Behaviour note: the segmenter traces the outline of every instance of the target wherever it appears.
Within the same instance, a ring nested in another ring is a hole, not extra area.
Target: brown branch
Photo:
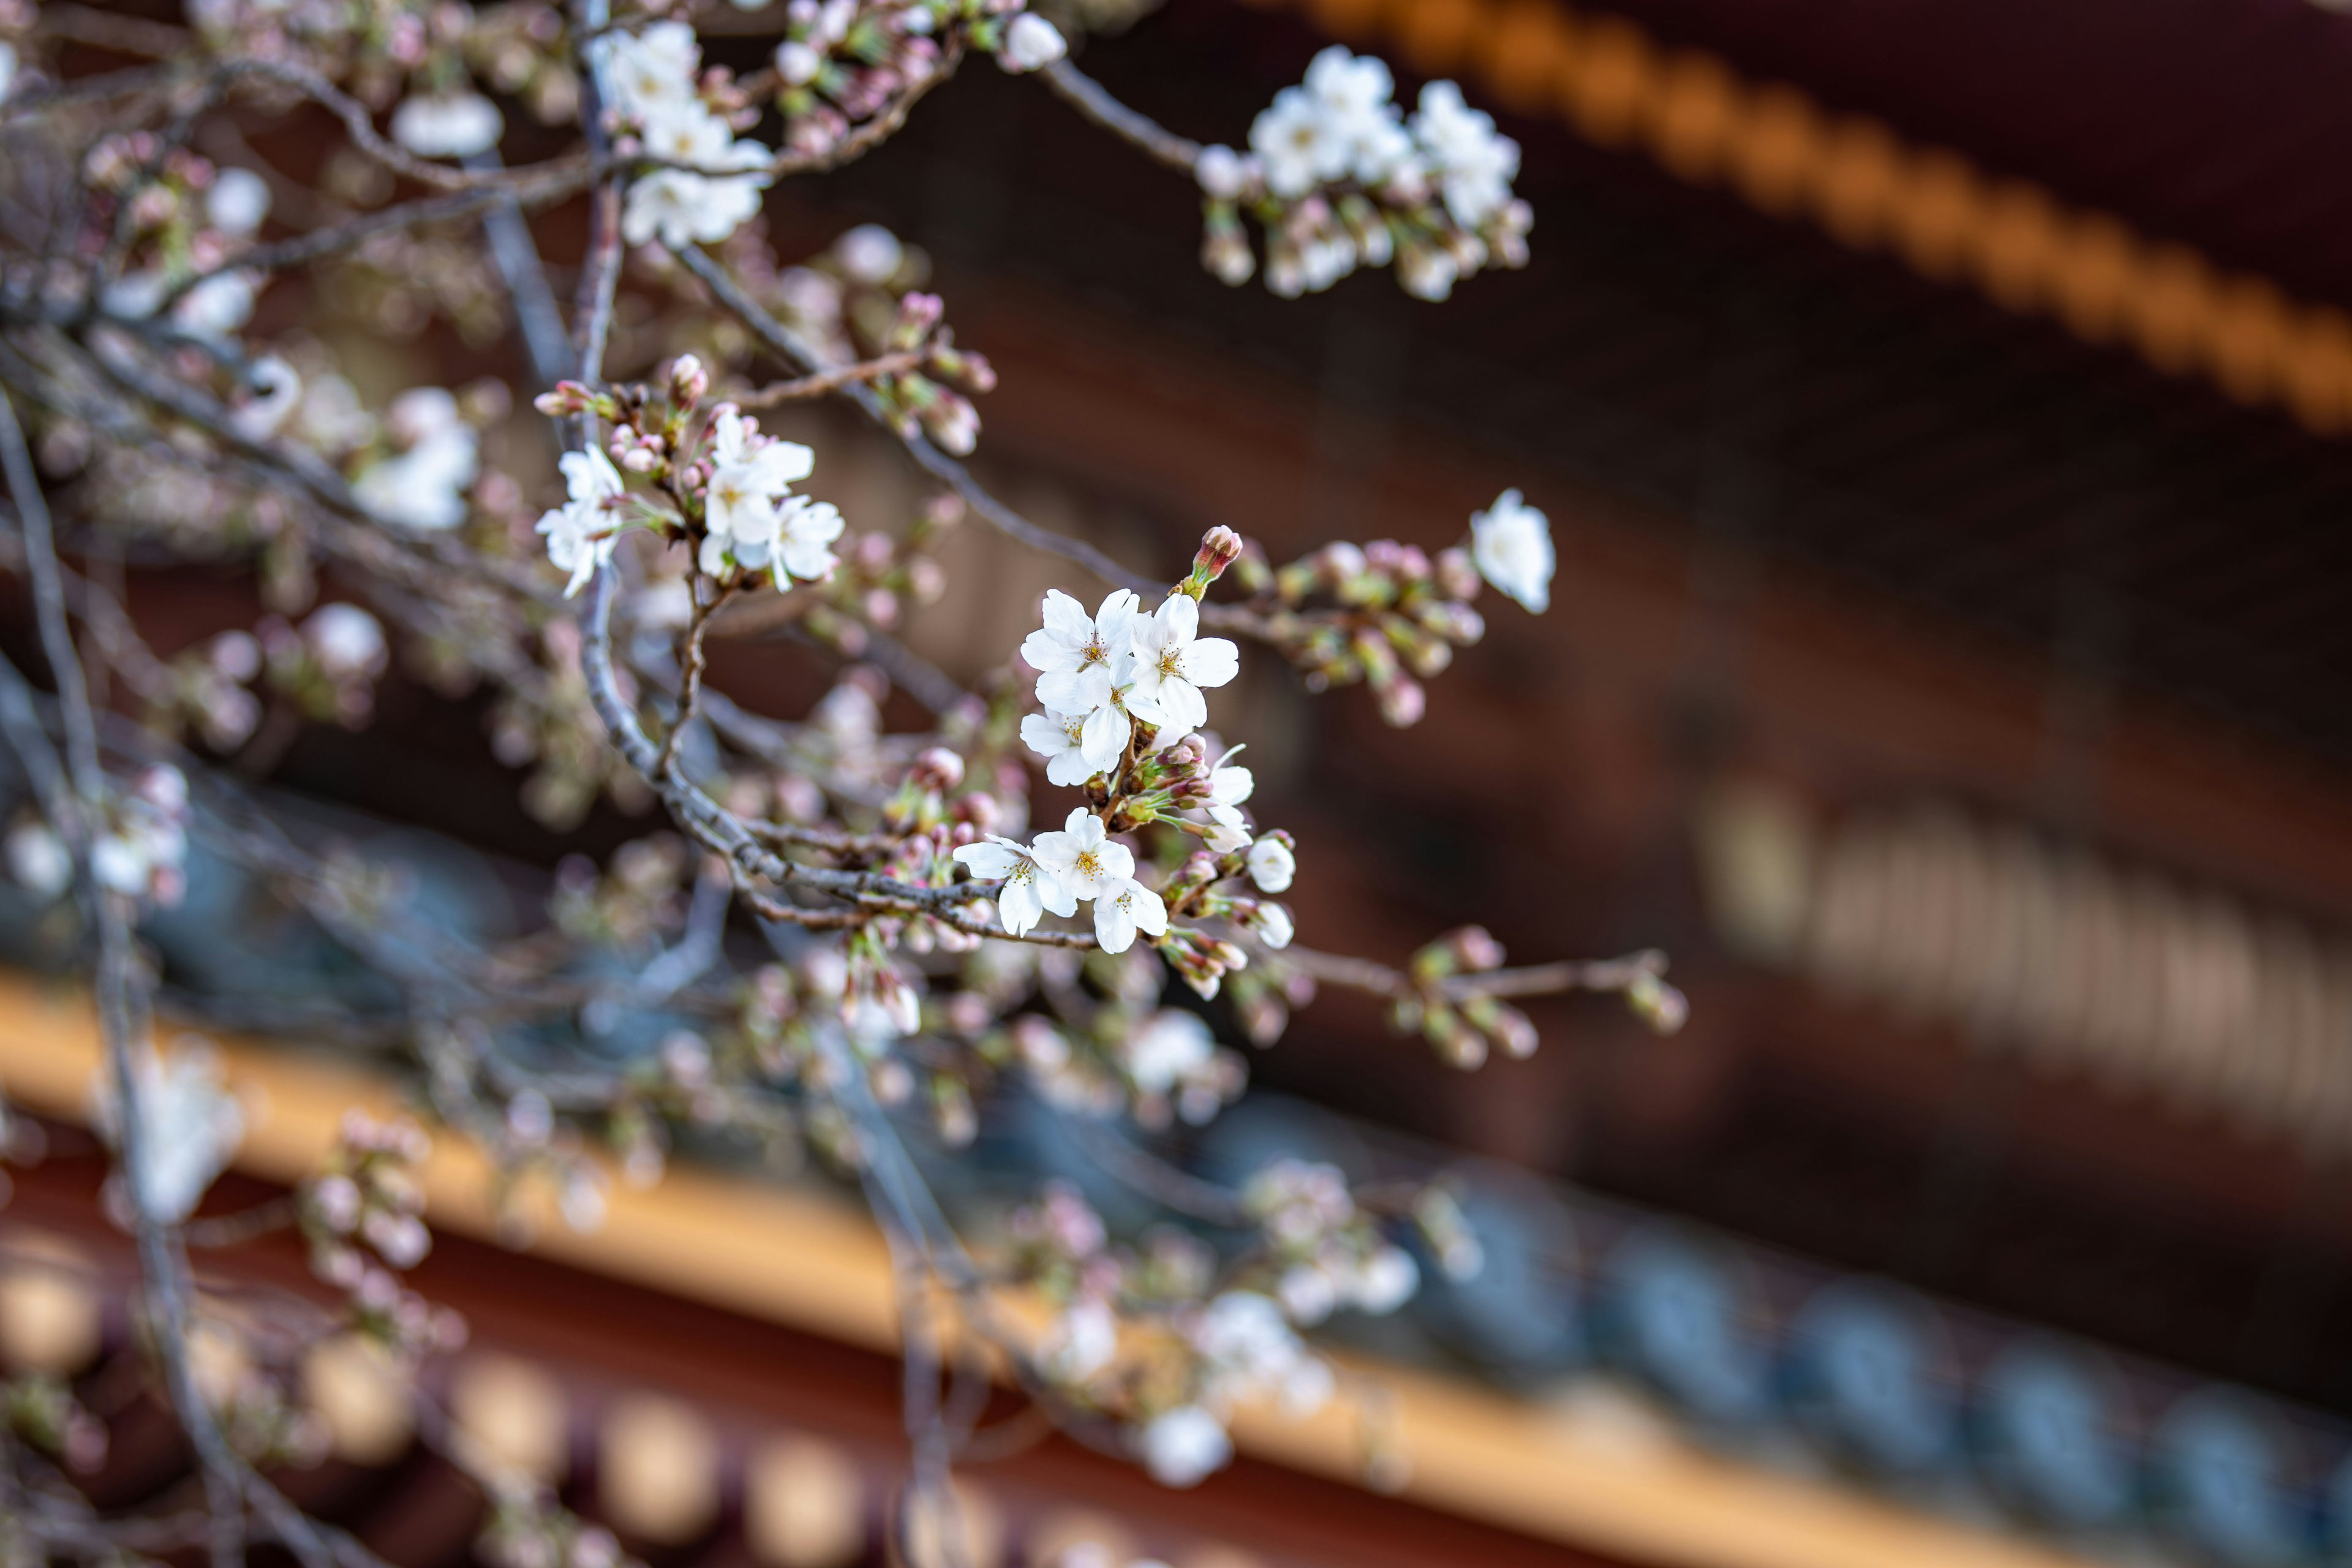
[[[882,355],[876,358],[776,383],[733,398],[739,408],[752,410],[772,407],[782,403],[813,398],[835,392],[854,383],[867,383],[919,369],[929,358],[929,349],[910,349]]]
[[[656,768],[657,776],[672,776],[683,740],[698,710],[701,687],[708,664],[704,636],[712,617],[737,592],[733,587],[720,587],[708,604],[696,603],[686,635],[677,712],[662,746]]]
[[[1652,948],[1612,959],[1561,962],[1528,967],[1454,973],[1424,986],[1406,972],[1373,961],[1293,946],[1276,955],[1280,961],[1320,983],[1344,986],[1395,1000],[1412,1000],[1433,990],[1446,1002],[1460,1003],[1485,997],[1521,997],[1580,992],[1613,993],[1625,991],[1644,978],[1655,979],[1666,973],[1667,956]]]

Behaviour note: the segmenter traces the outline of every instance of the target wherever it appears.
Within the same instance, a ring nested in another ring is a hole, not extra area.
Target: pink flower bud
[[[683,405],[693,405],[708,394],[710,384],[709,373],[698,358],[691,353],[678,356],[670,367],[668,379],[673,400]]]
[[[1245,547],[1244,542],[1235,531],[1224,525],[1217,525],[1204,534],[1193,564],[1194,574],[1212,583],[1241,556]]]
[[[963,760],[959,754],[944,747],[931,747],[918,754],[908,776],[909,783],[923,790],[942,793],[954,789],[962,782],[965,771]]]

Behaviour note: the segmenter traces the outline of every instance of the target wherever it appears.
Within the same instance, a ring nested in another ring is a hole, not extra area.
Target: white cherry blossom
[[[1336,145],[1326,156],[1339,160],[1339,167],[1326,178],[1346,174],[1367,184],[1379,184],[1399,170],[1412,156],[1412,145],[1391,99],[1394,82],[1385,63],[1371,56],[1353,56],[1342,46],[1333,45],[1319,52],[1309,66],[1302,86],[1316,102]]]
[[[498,143],[504,127],[499,110],[488,99],[468,90],[445,94],[418,94],[404,100],[394,115],[391,127],[393,138],[409,152],[422,157],[462,157],[487,151]]]
[[[762,494],[779,498],[793,484],[806,479],[814,472],[814,451],[803,444],[761,437],[756,422],[731,407],[722,407],[711,423],[711,454],[716,469],[747,468],[747,482]]]
[[[1167,1095],[1212,1063],[1215,1042],[1207,1024],[1194,1013],[1169,1007],[1157,1013],[1126,1040],[1122,1047],[1127,1073],[1137,1089],[1146,1094]]]
[[[696,100],[695,79],[701,54],[691,26],[684,22],[666,21],[654,24],[635,35],[613,34],[604,41],[605,76],[616,107],[625,115],[641,121],[662,110],[693,104]]]
[[[1114,698],[1108,675],[1100,668],[1088,671],[1078,686],[1077,695],[1083,700],[1077,711],[1064,712],[1052,710],[1025,716],[1021,726],[1022,740],[1032,751],[1047,760],[1047,779],[1056,784],[1072,788],[1118,764],[1131,737],[1131,721]]]
[[[1242,1398],[1261,1391],[1278,1394],[1287,1415],[1307,1416],[1328,1401],[1335,1383],[1328,1367],[1307,1349],[1288,1322],[1282,1307],[1273,1298],[1252,1290],[1227,1291],[1212,1301],[1193,1326],[1191,1336],[1196,1349],[1211,1365],[1217,1393],[1223,1398]]]
[[[1097,940],[1103,952],[1116,954],[1126,952],[1132,944],[1139,931],[1154,937],[1164,935],[1169,925],[1166,908],[1159,894],[1127,876],[1109,881],[1095,898]]]
[[[1115,894],[1133,877],[1133,853],[1123,845],[1109,839],[1102,822],[1083,807],[1071,810],[1063,831],[1038,834],[1030,847],[1037,863],[1059,879],[1079,900],[1094,900],[1108,892]]]
[[[1504,491],[1490,508],[1472,517],[1473,559],[1481,574],[1497,589],[1536,614],[1548,609],[1550,585],[1557,562],[1546,514],[1524,502],[1520,491],[1515,489]]]
[[[738,537],[772,543],[777,533],[777,502],[782,491],[765,483],[755,467],[746,463],[722,464],[715,469],[704,493],[706,526],[713,537]]]
[[[215,230],[232,237],[247,237],[257,232],[272,206],[272,192],[266,179],[250,169],[230,165],[218,170],[205,201],[205,218]]]
[[[222,1086],[218,1058],[205,1043],[193,1040],[165,1056],[151,1047],[132,1058],[132,1093],[140,1123],[144,1160],[135,1194],[141,1210],[167,1225],[185,1221],[234,1153],[246,1128],[242,1107]],[[103,1075],[93,1084],[93,1119],[109,1142],[120,1146],[120,1109]]]
[[[1411,1254],[1392,1246],[1381,1247],[1358,1270],[1351,1291],[1355,1304],[1365,1311],[1378,1315],[1391,1313],[1403,1305],[1417,1290],[1420,1280],[1419,1268]]]
[[[1228,146],[1214,144],[1202,148],[1195,162],[1194,172],[1196,180],[1203,193],[1213,199],[1226,201],[1236,200],[1247,187],[1255,170],[1251,162]]]
[[[245,378],[248,398],[231,411],[229,422],[233,429],[251,439],[265,439],[276,434],[296,413],[304,400],[304,384],[298,372],[281,357],[266,354],[252,362]]]
[[[772,563],[780,588],[787,578],[814,582],[828,577],[839,563],[830,546],[844,531],[845,522],[835,505],[801,497],[791,497],[778,510],[779,531]]]
[[[1094,1296],[1083,1296],[1070,1304],[1057,1318],[1040,1344],[1038,1362],[1052,1376],[1066,1382],[1084,1381],[1108,1364],[1116,1353],[1118,1342],[1118,1319],[1108,1305]]]
[[[1301,197],[1324,180],[1336,178],[1346,170],[1349,149],[1342,129],[1334,124],[1317,100],[1301,87],[1287,87],[1277,93],[1271,105],[1254,120],[1249,137],[1250,149],[1261,163],[1268,190],[1277,197]]]
[[[62,838],[45,823],[28,819],[11,829],[5,839],[5,854],[12,878],[21,886],[44,902],[56,899],[70,885],[73,875],[72,859]]]
[[[1290,889],[1295,877],[1296,862],[1292,850],[1278,838],[1265,838],[1252,845],[1245,858],[1246,869],[1253,882],[1261,891],[1277,895]]]
[[[1165,1410],[1146,1425],[1139,1436],[1139,1449],[1147,1469],[1161,1485],[1178,1489],[1191,1488],[1229,1463],[1234,1451],[1224,1427],[1211,1412],[1195,1404]]]
[[[807,446],[760,437],[756,424],[730,407],[722,407],[711,428],[712,476],[704,494],[706,531],[698,562],[707,574],[722,575],[730,563],[751,572],[772,567],[788,575],[812,581],[827,575],[836,563],[828,547],[842,532],[843,521],[832,505],[787,495],[790,485],[813,472],[814,454]]]
[[[547,539],[550,560],[560,569],[571,573],[565,596],[575,595],[612,555],[619,532],[613,505],[625,493],[623,478],[602,448],[591,447],[583,451],[565,454],[559,461],[567,484],[569,498],[566,505],[544,512],[535,529]]]
[[[394,433],[406,442],[406,450],[372,465],[352,483],[353,497],[363,510],[381,521],[418,531],[436,531],[457,527],[467,513],[467,495],[478,473],[478,436],[459,416],[455,398],[444,389],[425,386],[404,393],[392,405],[388,421]]]
[[[898,274],[905,261],[905,247],[888,228],[877,224],[865,224],[851,228],[835,240],[833,252],[843,269],[854,279],[870,286],[882,286]]]
[[[1108,674],[1109,686],[1125,685],[1131,649],[1131,628],[1139,608],[1139,595],[1122,588],[1108,595],[1090,618],[1078,600],[1058,590],[1049,590],[1043,605],[1043,626],[1024,639],[1022,658],[1041,673],[1037,688],[1039,700],[1048,708],[1063,713],[1082,714],[1091,711],[1105,700],[1085,678],[1097,668]]]
[[[824,57],[820,51],[802,40],[786,40],[779,45],[774,52],[774,62],[780,77],[789,86],[803,86],[814,80],[824,68]]]
[[[1205,722],[1207,712],[1202,689],[1222,686],[1233,679],[1238,669],[1238,647],[1227,638],[1198,637],[1199,605],[1187,595],[1171,595],[1152,616],[1134,617],[1130,630],[1134,663],[1126,702],[1130,712],[1164,731],[1164,740],[1175,739]]]
[[[728,126],[697,101],[658,106],[646,116],[644,140],[649,154],[689,168],[658,168],[630,185],[623,216],[623,238],[632,246],[656,240],[671,248],[724,240],[758,212],[769,177],[770,153],[757,142],[735,142]]]
[[[1034,928],[1046,912],[1066,917],[1076,913],[1076,896],[1055,873],[1043,867],[1029,848],[1001,836],[990,835],[984,842],[960,847],[953,855],[977,879],[1003,881],[997,903],[999,919],[1008,933],[1020,937]]]
[[[1037,70],[1066,56],[1068,45],[1058,28],[1045,17],[1025,11],[1013,18],[1005,31],[1003,44],[997,57],[1000,66],[1009,73],[1024,73]]]
[[[243,272],[230,271],[213,275],[192,287],[173,307],[173,322],[188,331],[204,337],[226,338],[249,321],[257,295],[254,278]]]
[[[1239,807],[1254,794],[1255,781],[1251,769],[1234,764],[1232,759],[1246,749],[1244,743],[1230,748],[1210,772],[1208,798],[1204,809],[1216,827],[1204,840],[1210,849],[1221,854],[1246,847],[1251,841],[1248,819]]]
[[[380,675],[388,661],[388,648],[381,623],[373,614],[359,605],[341,601],[323,605],[302,625],[302,637],[314,660],[325,673],[341,680]]]
[[[1492,116],[1466,106],[1459,87],[1450,80],[1431,81],[1423,87],[1412,127],[1432,173],[1437,179],[1448,210],[1457,222],[1475,229],[1511,200],[1510,182],[1518,173],[1521,149],[1514,140],[1498,134]]]

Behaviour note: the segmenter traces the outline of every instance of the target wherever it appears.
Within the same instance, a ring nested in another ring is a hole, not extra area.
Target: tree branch
[[[1190,175],[1195,171],[1203,145],[1176,134],[1123,103],[1065,58],[1051,62],[1035,74],[1084,116],[1138,147],[1163,164]]]

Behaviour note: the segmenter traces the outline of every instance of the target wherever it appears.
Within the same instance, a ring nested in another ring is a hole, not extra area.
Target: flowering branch
[[[192,1380],[189,1240],[228,1250],[291,1220],[358,1331],[412,1367],[451,1344],[449,1324],[397,1281],[425,1247],[406,1131],[356,1129],[289,1203],[190,1221],[237,1142],[239,1119],[200,1050],[152,1051],[138,921],[184,890],[192,834],[211,874],[247,879],[385,983],[366,1005],[169,993],[170,1000],[390,1053],[418,1076],[437,1117],[490,1153],[499,1195],[546,1180],[575,1224],[602,1203],[595,1141],[647,1180],[688,1129],[738,1133],[779,1157],[810,1144],[862,1182],[900,1270],[912,1476],[898,1522],[953,1556],[950,1464],[1030,1428],[981,1433],[976,1346],[992,1347],[1043,1419],[1186,1486],[1226,1462],[1234,1405],[1265,1393],[1303,1412],[1345,1391],[1300,1334],[1339,1308],[1393,1311],[1419,1280],[1412,1246],[1461,1272],[1476,1254],[1444,1192],[1353,1187],[1328,1167],[1284,1161],[1231,1189],[1201,1181],[1103,1123],[1207,1122],[1244,1090],[1248,1068],[1201,1012],[1163,1004],[1171,975],[1264,1045],[1320,983],[1367,990],[1457,1065],[1535,1046],[1513,998],[1609,992],[1663,1030],[1682,1016],[1657,954],[1511,970],[1475,929],[1440,938],[1400,969],[1293,946],[1299,837],[1257,818],[1251,770],[1206,727],[1248,644],[1277,650],[1313,689],[1362,681],[1392,723],[1420,717],[1429,680],[1480,637],[1483,585],[1541,612],[1555,566],[1548,519],[1508,491],[1450,549],[1338,542],[1283,565],[1226,527],[1207,531],[1181,577],[1164,582],[1005,506],[967,468],[995,371],[952,334],[918,254],[871,225],[781,270],[754,223],[772,184],[877,148],[971,57],[1034,74],[1086,117],[1200,185],[1211,269],[1234,282],[1258,267],[1282,294],[1387,263],[1421,296],[1525,255],[1517,148],[1442,82],[1406,117],[1380,63],[1329,50],[1250,126],[1247,153],[1192,142],[1129,109],[1067,62],[1062,35],[1015,0],[800,0],[729,30],[772,40],[769,62],[740,76],[709,62],[688,20],[597,0],[553,9],[411,3],[315,15],[221,0],[181,35],[52,6],[30,27],[0,5],[0,180],[26,218],[0,245],[0,462],[19,527],[0,564],[35,588],[55,700],[0,665],[0,728],[33,788],[0,826],[7,867],[97,973],[125,1217],[137,1236],[160,1378],[207,1487],[202,1516],[138,1532],[43,1504],[39,1540],[205,1541],[222,1565],[267,1537],[313,1568],[375,1568],[260,1478],[303,1448],[276,1370],[226,1401]],[[661,833],[553,873],[540,929],[495,942],[444,930],[388,871],[276,816],[258,775],[305,721],[363,725],[396,649],[423,689],[484,694],[496,758],[524,770],[523,805],[561,831],[603,799],[666,815]],[[901,1142],[893,1108],[924,1105],[946,1151],[974,1137],[983,1100],[1018,1079],[1068,1118],[1095,1163],[1161,1205],[1237,1237],[1228,1257],[1178,1236],[1114,1237],[1074,1193],[1049,1187],[982,1254],[957,1234]],[[515,403],[503,383],[411,386],[373,409],[332,349],[370,299],[488,344],[511,327],[562,449],[553,506],[495,464]],[[968,689],[910,651],[903,620],[955,590],[940,545],[966,514],[1110,588],[1097,603],[1049,593],[1036,630]],[[62,564],[16,409],[25,409],[78,514],[64,543],[251,567],[263,612],[164,658],[102,578]],[[907,520],[848,517],[803,491],[820,454],[760,428],[765,410],[837,395],[887,430],[936,489]],[[420,1404],[426,1440],[484,1479],[491,1553],[583,1568],[618,1551],[538,1490],[489,1474],[466,1439]],[[256,99],[314,104],[339,130],[323,195],[289,204],[303,232],[266,231],[287,175],[233,166],[251,151],[225,118]],[[709,639],[759,637],[833,673],[833,688],[803,716],[755,714],[714,682]],[[58,85],[39,79],[41,37],[106,36],[167,66]],[[567,326],[524,215],[571,205],[586,217]],[[101,712],[74,654],[69,616],[92,635],[91,679],[115,671],[139,726]],[[504,104],[526,108],[567,144],[509,167]],[[1034,769],[1080,800],[1056,822],[1033,823]],[[627,368],[656,332],[701,345],[643,374]],[[931,715],[911,732],[884,722],[895,689]],[[1,1434],[0,1495],[15,1499],[14,1438]],[[755,921],[774,958],[741,962]]]

